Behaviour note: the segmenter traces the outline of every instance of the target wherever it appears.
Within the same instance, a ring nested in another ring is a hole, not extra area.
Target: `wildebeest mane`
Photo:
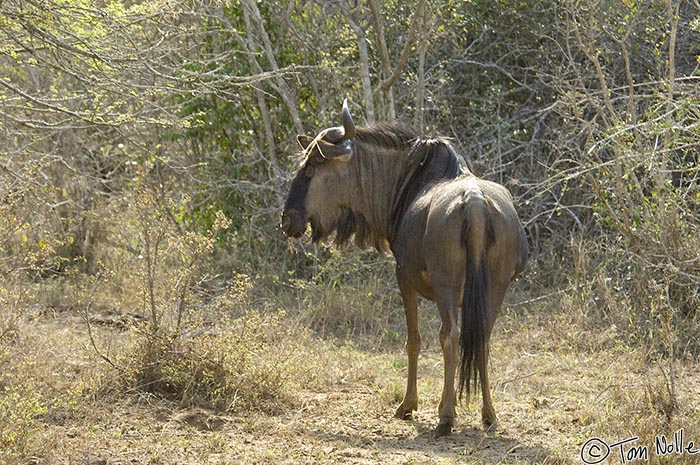
[[[377,123],[369,126],[357,128],[355,137],[359,142],[379,148],[383,148],[397,150],[409,150],[412,146],[419,138],[419,134],[410,127],[396,124],[382,123]]]

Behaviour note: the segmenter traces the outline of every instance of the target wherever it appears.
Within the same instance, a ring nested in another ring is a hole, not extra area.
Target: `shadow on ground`
[[[364,450],[370,456],[404,456],[411,463],[440,463],[444,460],[459,462],[484,464],[489,465],[524,464],[541,465],[568,465],[572,462],[543,447],[525,444],[512,437],[503,431],[489,432],[464,426],[456,429],[451,436],[436,438],[434,434],[434,425],[418,420],[410,420],[405,424],[413,426],[414,434],[390,432],[390,428],[376,428],[372,431],[341,431],[334,433],[316,432],[317,440],[334,444],[339,455],[349,458],[352,464],[352,457],[363,455],[360,451]],[[386,421],[398,422],[398,420],[388,419]]]

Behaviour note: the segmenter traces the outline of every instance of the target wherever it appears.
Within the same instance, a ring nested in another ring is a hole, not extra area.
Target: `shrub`
[[[295,386],[309,378],[307,359],[311,359],[309,352],[313,346],[306,332],[291,325],[283,311],[266,314],[250,308],[237,318],[225,317],[208,327],[190,327],[180,336],[162,334],[158,336],[142,335],[132,351],[126,353],[126,381],[130,385],[177,402],[184,407],[200,407],[230,412],[251,411],[275,412],[294,401]]]
[[[47,408],[43,403],[41,395],[28,385],[19,383],[2,386],[0,394],[0,452],[0,463],[6,463],[5,459],[10,459],[10,464],[13,457],[22,456],[32,435],[37,431],[36,419],[47,413]]]

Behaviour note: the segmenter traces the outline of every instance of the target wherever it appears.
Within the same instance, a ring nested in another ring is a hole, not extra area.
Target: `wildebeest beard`
[[[364,216],[360,213],[356,213],[348,207],[342,207],[337,218],[329,230],[324,229],[322,223],[312,218],[310,221],[312,232],[312,242],[318,242],[323,240],[335,232],[335,237],[334,241],[335,245],[341,248],[345,247],[348,243],[354,234],[355,239],[355,243],[358,247],[363,248],[370,247],[373,236],[370,228]]]

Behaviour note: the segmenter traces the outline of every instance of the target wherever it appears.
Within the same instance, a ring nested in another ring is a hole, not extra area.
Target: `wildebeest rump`
[[[456,396],[455,389],[456,368],[459,364],[459,391],[467,393],[480,382],[483,397],[482,420],[486,426],[494,425],[496,418],[490,395],[487,367],[490,335],[508,284],[525,267],[528,251],[527,241],[509,192],[503,186],[475,177],[468,162],[444,139],[421,139],[410,129],[395,125],[354,126],[346,101],[343,106],[341,126],[328,128],[314,137],[298,136],[304,158],[291,186],[282,216],[281,228],[288,237],[301,237],[310,223],[313,241],[323,240],[335,231],[335,241],[342,245],[353,236],[359,247],[372,245],[381,251],[391,251],[396,261],[396,272],[405,310],[407,329],[408,376],[405,397],[395,413],[398,418],[408,418],[417,407],[417,360],[421,345],[417,314],[417,294],[436,302],[441,318],[439,337],[444,357],[444,383],[436,435],[450,434],[454,425]]]

